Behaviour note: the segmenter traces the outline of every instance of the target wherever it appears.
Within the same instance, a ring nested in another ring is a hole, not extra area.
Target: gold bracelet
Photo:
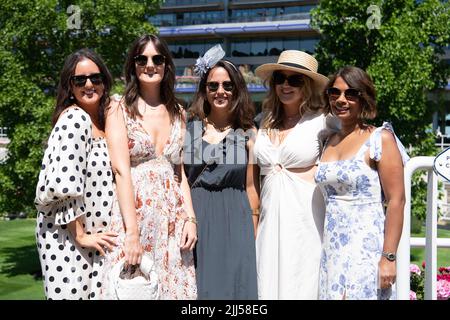
[[[259,216],[260,214],[260,209],[258,208],[254,208],[256,209],[252,209],[252,216]]]
[[[191,217],[189,216],[184,219],[186,222],[191,222],[195,224],[196,225],[197,225],[197,221],[195,217]]]

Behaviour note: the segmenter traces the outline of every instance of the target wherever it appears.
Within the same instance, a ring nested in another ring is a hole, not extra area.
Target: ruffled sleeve
[[[396,135],[395,136],[394,130],[391,124],[385,121],[382,126],[377,128],[370,137],[370,145],[369,154],[370,158],[377,162],[381,160],[382,152],[382,136],[381,134],[383,129],[390,131],[394,136],[404,164],[410,159],[403,145]]]
[[[88,156],[91,149],[91,142],[92,130],[90,116],[80,108],[72,108],[62,115],[52,130],[44,156],[37,186],[36,191],[35,205],[40,214],[54,218],[55,225],[64,225],[74,220],[85,213],[84,192],[84,188],[87,166]]]

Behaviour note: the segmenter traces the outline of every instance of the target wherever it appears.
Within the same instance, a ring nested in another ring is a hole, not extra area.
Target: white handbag
[[[117,300],[159,300],[159,285],[158,276],[156,272],[153,259],[147,255],[143,255],[139,266],[140,270],[145,276],[138,276],[131,279],[122,279],[120,276],[122,270],[125,262],[125,258],[121,259],[112,269],[110,275],[110,287],[109,289],[111,298]]]

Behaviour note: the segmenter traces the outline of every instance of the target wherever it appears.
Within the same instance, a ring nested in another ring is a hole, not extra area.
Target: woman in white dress
[[[318,299],[318,280],[325,207],[321,194],[314,182],[314,175],[323,137],[333,128],[337,130],[338,124],[336,118],[324,117],[320,94],[329,79],[317,72],[318,63],[315,58],[301,51],[288,50],[282,52],[277,63],[264,64],[256,69],[256,74],[268,84],[270,89],[267,98],[263,104],[264,119],[256,140],[254,150],[262,181],[260,198],[261,208],[256,241],[258,284],[258,299]]]

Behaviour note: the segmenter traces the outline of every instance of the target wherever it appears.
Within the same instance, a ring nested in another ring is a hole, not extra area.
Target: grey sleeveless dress
[[[210,144],[202,139],[202,121],[192,121],[188,123],[185,144],[184,168],[191,188],[192,201],[198,222],[198,242],[195,250],[198,299],[257,299],[257,285],[255,245],[251,211],[246,191],[246,173],[247,165],[246,138],[233,130],[218,144]]]

